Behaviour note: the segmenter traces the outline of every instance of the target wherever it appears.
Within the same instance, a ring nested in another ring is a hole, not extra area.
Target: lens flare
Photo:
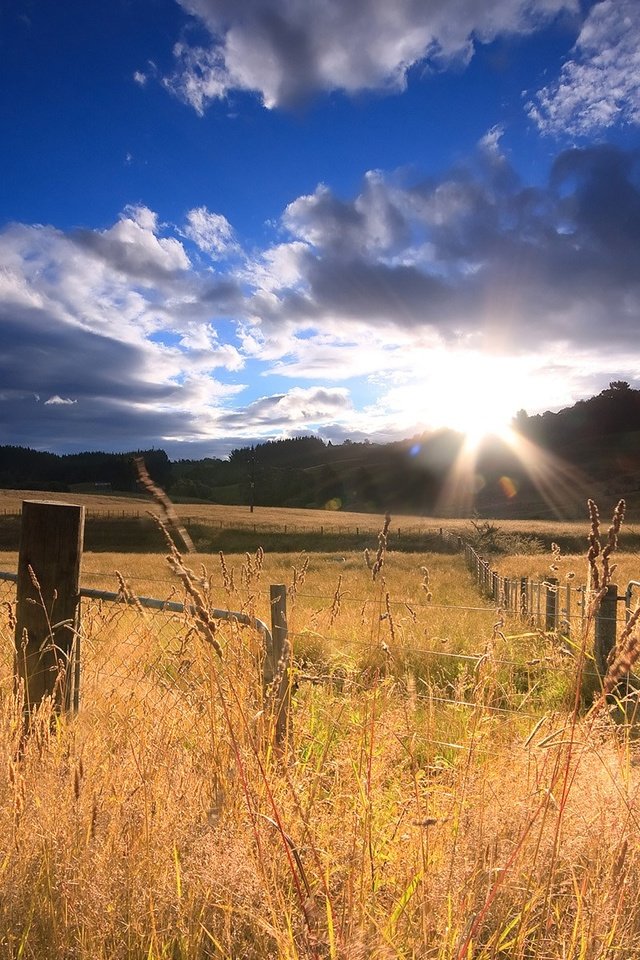
[[[515,481],[510,476],[503,475],[498,482],[501,489],[507,499],[511,499],[515,497],[518,491]]]
[[[588,485],[584,476],[577,470],[555,455],[544,450],[532,441],[510,428],[500,438],[507,449],[518,462],[531,485],[543,500],[550,513],[558,517],[563,517],[567,503],[575,502],[576,494],[588,497]],[[456,515],[468,515],[472,512],[479,487],[478,457],[480,452],[480,444],[467,435],[449,472],[436,507],[436,512],[443,516]],[[521,505],[522,488],[517,478],[504,474],[498,479],[497,488],[506,503]]]

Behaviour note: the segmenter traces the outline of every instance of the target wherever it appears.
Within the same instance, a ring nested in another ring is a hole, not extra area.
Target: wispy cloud
[[[232,253],[238,253],[240,248],[230,223],[223,215],[211,212],[204,206],[192,209],[188,212],[185,226],[183,230],[183,235],[194,242],[200,249],[214,259],[221,259]]]
[[[559,78],[543,88],[527,103],[527,112],[543,133],[584,136],[607,129],[615,124],[640,124],[640,4],[635,0],[604,0],[592,7],[583,25],[572,52],[571,58],[563,65]]]

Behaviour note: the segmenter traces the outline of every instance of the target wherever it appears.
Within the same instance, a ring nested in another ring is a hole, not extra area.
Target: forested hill
[[[346,441],[335,445],[309,435],[233,450],[228,460],[170,461],[163,450],[136,451],[128,454],[85,453],[62,456],[15,447],[0,447],[0,485],[4,488],[132,492],[138,489],[132,456],[143,456],[153,478],[176,500],[199,500],[217,503],[361,510],[428,514],[442,508],[443,494],[450,492],[452,467],[463,450],[464,437],[446,430],[388,444]],[[516,451],[499,441],[485,441],[474,465],[475,500],[470,506],[489,516],[546,516],[550,497],[564,515],[583,515],[585,492],[593,496],[623,495],[640,502],[640,392],[624,382],[615,382],[598,395],[559,412],[530,416],[521,410],[514,421],[515,429],[538,449],[559,458],[575,472],[563,476],[557,461],[538,453],[526,468]]]
[[[574,405],[554,413],[548,412],[530,417],[521,410],[514,420],[518,430],[548,448],[561,450],[566,443],[580,443],[584,441],[605,441],[610,435],[624,435],[640,430],[640,390],[631,389],[626,381],[614,381],[598,395],[588,399],[579,401]]]
[[[161,485],[167,485],[171,478],[171,465],[167,454],[162,450],[143,450],[117,454],[102,452],[84,452],[76,454],[61,455],[15,446],[0,446],[0,488],[55,491],[62,492],[78,487],[108,489],[118,492],[134,492],[137,488],[137,476],[133,462],[134,456],[143,457],[151,476]]]

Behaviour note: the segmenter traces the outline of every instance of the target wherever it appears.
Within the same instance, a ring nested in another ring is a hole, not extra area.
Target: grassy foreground
[[[0,743],[9,776],[0,779],[0,956],[10,958],[172,958],[259,958],[583,960],[640,956],[638,777],[634,742],[602,713],[595,720],[576,708],[576,663],[553,638],[505,620],[478,597],[460,557],[390,552],[375,582],[360,554],[200,557],[189,559],[211,604],[268,617],[268,583],[287,583],[296,680],[290,736],[280,754],[269,748],[269,707],[259,681],[260,644],[251,630],[219,626],[223,660],[199,638],[191,620],[92,603],[84,609],[84,699],[79,716],[50,724],[46,714],[20,756],[18,715],[10,687],[11,618],[5,594],[1,624]],[[113,589],[117,568],[139,595],[168,596],[172,589],[162,557],[101,554],[85,555],[83,583]],[[2,554],[0,568],[15,569],[15,554]]]

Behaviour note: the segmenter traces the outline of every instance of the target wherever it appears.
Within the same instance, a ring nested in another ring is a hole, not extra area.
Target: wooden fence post
[[[520,615],[524,620],[527,616],[529,608],[528,597],[528,577],[522,577],[520,581]]]
[[[608,657],[611,650],[615,647],[616,641],[617,595],[617,585],[609,585],[596,614],[595,623],[594,656],[596,667],[601,679],[605,677],[608,667]]]
[[[78,692],[73,690],[74,682],[78,682],[79,635],[78,630],[79,579],[82,554],[85,508],[81,506],[44,501],[24,501],[22,505],[22,522],[18,564],[15,657],[16,679],[24,684],[25,716],[26,721],[47,696],[52,697],[55,710],[69,709],[72,703],[77,704]]]
[[[567,583],[565,590],[565,636],[570,637],[572,633],[572,626],[571,622],[572,616],[572,588],[570,583]]]
[[[290,655],[290,645],[288,635],[286,604],[286,586],[282,584],[270,585],[271,623],[272,646],[267,648],[263,671],[263,684],[265,692],[269,691],[273,697],[275,724],[275,740],[277,745],[282,744],[290,727],[289,711],[290,701],[289,669]],[[275,681],[278,689],[270,690]]]
[[[549,577],[546,582],[545,613],[545,630],[549,632],[557,630],[557,618],[558,582],[557,578]]]

